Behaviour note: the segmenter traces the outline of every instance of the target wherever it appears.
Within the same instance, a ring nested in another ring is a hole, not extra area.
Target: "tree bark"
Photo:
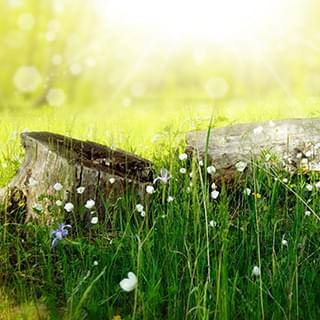
[[[200,158],[204,158],[207,150],[209,162],[215,166],[217,170],[217,176],[222,177],[233,177],[236,171],[236,165],[241,161],[245,163],[250,167],[250,163],[253,158],[260,157],[262,152],[272,155],[276,155],[281,162],[291,171],[301,168],[305,170],[320,171],[320,119],[292,119],[255,123],[231,125],[224,127],[211,129],[208,144],[206,144],[208,131],[191,132],[187,133],[186,139],[187,143],[186,151],[190,153],[196,152]]]
[[[49,223],[51,219],[47,209],[50,203],[58,199],[63,201],[63,203],[70,202],[74,204],[75,210],[81,210],[75,206],[79,204],[83,208],[87,200],[91,199],[95,201],[94,211],[102,217],[105,212],[106,206],[112,204],[129,189],[143,196],[145,185],[153,179],[150,162],[144,159],[127,152],[110,148],[103,145],[88,141],[83,141],[47,132],[29,132],[21,134],[22,143],[25,150],[25,158],[23,164],[7,187],[0,189],[0,202],[5,202],[7,207],[12,211],[24,205],[26,210],[25,220],[36,219],[41,215],[46,215],[44,220]],[[34,205],[41,202],[45,204],[42,212],[34,209]],[[59,182],[63,187],[61,191],[57,191],[52,187]],[[85,187],[83,194],[78,194],[76,189],[81,186]]]

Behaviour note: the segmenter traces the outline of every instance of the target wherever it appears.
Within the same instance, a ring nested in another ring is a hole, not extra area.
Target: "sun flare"
[[[152,34],[160,38],[188,41],[201,40],[208,42],[219,42],[226,43],[251,41],[256,38],[284,33],[294,24],[297,11],[298,0],[196,0],[164,0],[160,1],[144,0],[112,0],[108,1],[96,0],[97,11],[102,15],[108,26],[114,26],[119,27],[126,31]]]

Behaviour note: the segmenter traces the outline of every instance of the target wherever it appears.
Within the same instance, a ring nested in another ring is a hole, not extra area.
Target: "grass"
[[[139,153],[152,159],[158,172],[162,166],[167,168],[173,177],[167,184],[158,183],[155,187],[156,192],[143,200],[134,194],[129,194],[117,202],[115,206],[106,208],[107,213],[114,217],[112,229],[103,221],[91,226],[91,235],[73,225],[69,235],[59,242],[56,248],[52,250],[50,233],[61,221],[57,221],[52,227],[35,223],[17,224],[11,218],[12,212],[1,211],[0,283],[1,287],[0,319],[121,319],[164,319],[318,319],[320,314],[319,296],[320,292],[320,258],[319,245],[320,233],[318,211],[320,200],[320,192],[314,187],[310,193],[306,188],[307,183],[315,184],[320,178],[314,173],[290,175],[271,160],[256,159],[251,170],[245,175],[238,173],[234,182],[230,185],[218,184],[219,195],[217,199],[211,199],[211,184],[215,179],[215,175],[207,176],[205,168],[209,163],[201,167],[196,158],[180,161],[178,156],[182,149],[180,139],[187,126],[168,125],[153,148],[139,148],[150,136],[148,126],[145,132],[137,127],[132,141],[121,138],[113,139],[112,130],[108,127],[117,117],[107,119],[104,125],[92,122],[88,113],[71,122],[73,115],[66,116],[47,110],[39,112],[35,111],[29,118],[30,129],[44,129],[116,145]],[[14,126],[18,132],[23,129],[23,120],[18,118],[15,124],[4,128],[0,139],[7,142],[1,146],[0,167],[0,183],[5,185],[21,163],[22,156],[17,134],[12,135],[9,143],[8,138]],[[132,292],[123,292],[118,284],[130,271],[134,272],[138,279],[138,287]],[[135,208],[139,202],[145,207],[146,217],[141,217]],[[155,122],[154,132],[160,131],[164,122]],[[261,275],[253,275],[253,266],[259,266]],[[188,169],[186,174],[179,173],[182,166]],[[244,193],[245,188],[250,188],[251,195]],[[174,196],[172,203],[167,201],[168,196]],[[310,216],[305,214],[306,209],[312,212]],[[35,123],[41,118],[41,126]]]

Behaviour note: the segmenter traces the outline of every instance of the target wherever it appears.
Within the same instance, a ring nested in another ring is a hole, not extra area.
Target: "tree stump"
[[[153,176],[151,169],[151,163],[147,160],[121,150],[113,149],[97,143],[73,139],[62,135],[45,132],[29,132],[21,134],[22,143],[25,150],[25,158],[23,164],[7,187],[0,189],[0,202],[6,202],[8,207],[17,207],[19,202],[26,205],[26,221],[38,218],[41,210],[35,206],[43,195],[48,198],[55,199],[60,197],[63,202],[80,203],[85,204],[87,200],[91,199],[95,201],[94,210],[103,216],[106,203],[112,204],[128,190],[133,190],[142,195],[148,182],[152,182]],[[60,190],[60,185],[53,186],[58,182],[64,187]],[[84,187],[84,191],[80,190],[76,190],[80,187]]]
[[[200,158],[204,158],[207,149],[208,161],[216,167],[218,177],[233,177],[238,167],[240,172],[245,166],[249,167],[252,158],[260,157],[262,152],[268,155],[276,155],[289,170],[293,171],[299,168],[312,171],[320,171],[320,119],[290,119],[284,120],[254,123],[230,125],[225,127],[211,129],[207,148],[206,147],[207,137],[208,131],[191,132],[187,133],[186,139],[187,143],[186,151],[190,153],[194,152],[198,153]]]

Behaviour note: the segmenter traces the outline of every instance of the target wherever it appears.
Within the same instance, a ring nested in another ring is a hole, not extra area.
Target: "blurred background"
[[[197,129],[207,125],[212,114],[217,123],[319,115],[320,97],[320,2],[316,0],[161,0],[0,0],[0,63],[0,120],[2,126],[15,127],[17,131],[25,129],[51,130],[109,142],[114,132],[124,132],[125,140],[146,138],[150,142],[157,139],[157,132],[178,124],[185,130]]]

